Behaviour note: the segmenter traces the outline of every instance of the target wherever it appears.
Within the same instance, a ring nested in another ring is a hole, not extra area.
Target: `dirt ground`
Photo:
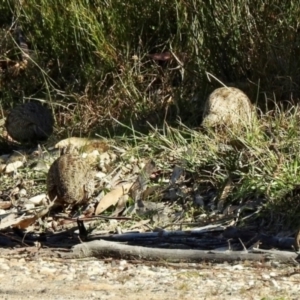
[[[167,266],[162,263],[158,264],[110,260],[104,262],[95,258],[80,260],[67,260],[36,255],[29,257],[27,253],[21,251],[7,250],[2,249],[0,257],[0,277],[1,281],[0,294],[0,299],[105,299],[122,300],[127,299],[138,300],[153,299],[157,300],[194,299],[299,299],[300,285],[300,267],[293,265],[287,266],[263,263],[210,264],[206,263],[198,264],[172,265]]]

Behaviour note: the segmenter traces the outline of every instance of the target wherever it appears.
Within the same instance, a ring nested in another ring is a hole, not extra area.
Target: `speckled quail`
[[[250,124],[254,116],[254,112],[253,107],[247,95],[240,90],[236,88],[232,87],[222,87],[214,90],[209,96],[206,101],[203,114],[203,120],[202,125],[205,127],[213,127],[221,125],[231,126],[233,125],[238,126]]]
[[[45,140],[52,134],[53,130],[54,121],[52,113],[49,109],[42,105],[38,102],[27,102],[29,103],[22,104],[15,107],[10,110],[7,116],[5,124],[6,129],[9,135],[15,140],[22,143],[35,143],[39,141]]]
[[[63,154],[53,162],[48,172],[47,181],[47,189],[49,197],[51,201],[55,200],[55,204],[65,206],[63,205],[73,204],[73,205],[86,202],[90,199],[94,191],[94,173],[91,169],[90,165],[87,160],[76,154],[68,152]]]

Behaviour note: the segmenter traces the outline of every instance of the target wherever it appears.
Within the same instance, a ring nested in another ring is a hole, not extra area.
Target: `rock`
[[[5,172],[6,173],[8,174],[14,172],[19,168],[23,166],[25,164],[21,161],[16,161],[11,163],[10,163],[6,165]]]
[[[230,87],[221,87],[213,91],[209,96],[206,101],[203,114],[203,120],[202,125],[205,127],[227,126],[238,125],[249,125],[253,117],[254,112],[253,107],[248,97],[240,90],[236,88]]]
[[[43,106],[38,102],[27,102],[29,103],[22,104],[10,110],[7,116],[5,124],[6,129],[9,135],[15,140],[22,143],[36,143],[45,140],[52,134],[53,130],[54,120],[51,111],[47,108]]]
[[[37,206],[42,204],[46,198],[46,194],[42,193],[44,194],[40,194],[30,198],[29,200],[28,198],[28,202],[29,202]]]

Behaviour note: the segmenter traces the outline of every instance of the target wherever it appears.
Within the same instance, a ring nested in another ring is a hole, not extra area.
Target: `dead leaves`
[[[0,228],[0,230],[3,229],[10,227],[14,227],[20,229],[25,229],[34,223],[38,218],[39,217],[35,215],[25,216],[26,215],[18,216],[18,215],[14,213],[10,213],[5,217],[1,219]]]
[[[148,183],[150,177],[153,171],[154,171],[155,165],[154,161],[150,160],[143,168],[135,181],[136,182],[126,183],[122,184],[114,188],[101,199],[96,209],[95,215],[98,215],[104,211],[111,206],[118,204],[114,215],[116,215],[125,209],[126,203],[128,199],[128,195],[131,195],[131,197],[135,202],[142,201],[141,197],[142,193],[146,190]]]
[[[93,170],[97,171],[94,178],[95,182],[95,192],[90,199],[88,208],[82,205],[75,207],[71,205],[63,208],[63,214],[54,213],[53,208],[48,216],[43,220],[45,228],[57,231],[68,226],[74,226],[74,222],[67,224],[61,222],[63,217],[69,217],[75,220],[79,218],[85,221],[93,222],[93,218],[99,219],[106,216],[117,219],[126,217],[136,216],[140,220],[145,219],[153,225],[158,226],[169,224],[178,219],[184,214],[180,211],[175,213],[176,200],[181,199],[186,200],[191,191],[189,180],[184,168],[180,166],[170,166],[161,162],[157,165],[154,161],[136,157],[119,148],[115,152],[111,151],[103,152],[107,147],[106,143],[98,139],[91,139],[72,137],[56,143],[55,148],[62,149],[71,145],[78,148],[81,157],[97,152],[95,164],[88,166]],[[2,225],[23,229],[41,228],[41,214],[35,212],[36,208],[45,207],[45,212],[49,213],[48,203],[44,195],[45,190],[31,198],[21,192],[22,187],[18,187],[17,194],[5,198],[12,208],[19,204],[25,213],[21,216],[17,215],[13,220]],[[114,161],[110,157],[112,152],[115,156]],[[114,220],[114,227],[119,222]],[[55,155],[60,151],[56,150]],[[163,169],[167,165],[167,170]],[[56,219],[51,219],[54,215]]]
[[[35,215],[33,216],[24,218],[20,220],[11,226],[14,227],[15,227],[19,229],[25,229],[29,227],[30,225],[34,224],[34,223],[38,218],[39,217]]]
[[[0,156],[0,173],[3,172],[7,174],[9,174],[15,172],[20,168],[23,167],[26,160],[26,156],[25,153],[19,152],[15,152],[11,155],[4,155]]]
[[[21,229],[23,230],[34,224],[37,220],[43,217],[50,212],[49,211],[50,206],[46,205],[47,206],[43,207],[37,211],[31,211],[29,210],[22,213],[16,214],[18,213],[9,213],[0,215],[0,219],[1,221],[0,226],[0,230],[3,229],[10,227]],[[32,198],[35,203],[37,200],[39,205],[44,198],[45,200],[45,194],[43,194]]]
[[[126,195],[128,195],[128,193],[133,184],[134,183],[126,183],[119,186],[118,186],[113,189],[102,198],[98,204],[96,209],[95,211],[95,215],[98,215],[105,211],[105,210],[111,206],[116,205],[121,198]]]

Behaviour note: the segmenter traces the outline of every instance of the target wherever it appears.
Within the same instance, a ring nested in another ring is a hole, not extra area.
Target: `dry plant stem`
[[[61,216],[58,214],[54,216],[61,219],[63,219],[76,222],[77,220],[82,221],[93,221],[98,219],[113,220],[130,220],[133,218],[129,217],[113,217],[100,215],[96,216],[86,217],[74,218],[65,216]]]

